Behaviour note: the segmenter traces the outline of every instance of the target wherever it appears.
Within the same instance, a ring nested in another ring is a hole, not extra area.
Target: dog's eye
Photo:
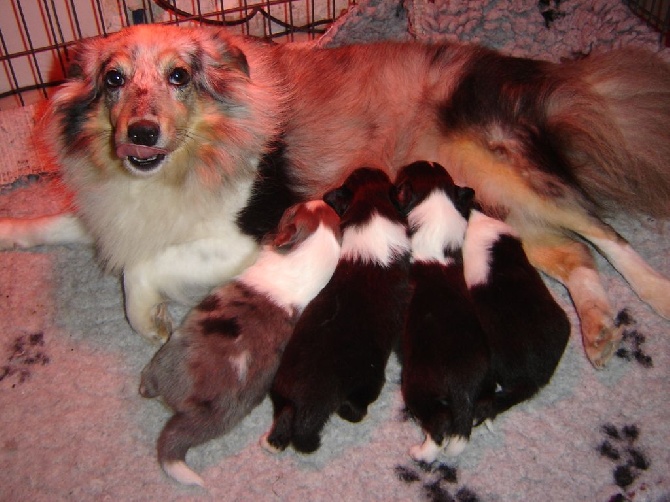
[[[168,77],[169,83],[178,86],[182,86],[187,84],[190,80],[190,76],[187,70],[183,68],[174,68],[170,73]]]
[[[105,78],[105,83],[108,88],[117,88],[123,86],[125,83],[125,79],[122,73],[116,70],[111,70],[106,73]]]

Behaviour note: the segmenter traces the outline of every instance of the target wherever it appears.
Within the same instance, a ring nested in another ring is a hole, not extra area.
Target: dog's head
[[[276,233],[271,236],[273,245],[279,249],[289,251],[306,240],[311,235],[322,225],[333,233],[339,242],[341,241],[340,224],[339,218],[335,211],[323,201],[315,200],[296,204],[288,208],[284,213],[278,225]]]
[[[436,163],[425,161],[417,161],[402,168],[396,178],[397,196],[400,207],[405,215],[409,214],[414,208],[436,190],[441,190],[452,202],[454,206],[466,220],[475,205],[474,196],[474,190],[468,187],[461,187],[454,184],[453,180],[444,167]]]
[[[385,172],[374,168],[363,167],[352,172],[341,186],[326,193],[323,198],[325,202],[333,208],[341,218],[341,227],[345,228],[350,225],[361,225],[368,221],[375,213],[383,216],[391,221],[404,223],[402,216],[399,212],[396,189]]]
[[[126,29],[113,35],[86,40],[77,49],[72,63],[68,82],[54,95],[51,106],[59,140],[60,157],[86,157],[102,170],[122,167],[132,175],[146,177],[161,171],[169,158],[177,156],[173,164],[181,164],[183,170],[188,168],[189,160],[198,157],[201,170],[213,165],[219,167],[245,156],[242,144],[253,136],[250,117],[254,115],[248,59],[233,39],[220,30],[150,25],[142,25]],[[256,153],[260,149],[258,144],[253,144]],[[266,131],[259,131],[258,135],[263,136]]]

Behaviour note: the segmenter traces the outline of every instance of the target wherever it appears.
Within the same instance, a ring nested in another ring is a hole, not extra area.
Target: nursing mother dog
[[[149,338],[157,338],[156,324],[169,322],[164,302],[197,300],[210,288],[228,281],[253,261],[261,237],[277,223],[284,209],[296,201],[318,198],[342,183],[354,168],[366,165],[383,169],[393,180],[399,167],[423,159],[444,164],[457,185],[472,187],[484,212],[506,221],[518,234],[533,265],[566,285],[579,317],[586,354],[596,367],[602,367],[614,353],[623,330],[614,321],[616,314],[600,281],[592,251],[597,250],[620,272],[638,296],[664,318],[670,318],[670,282],[655,271],[601,217],[617,210],[664,217],[670,213],[670,68],[656,56],[630,47],[559,64],[505,56],[480,46],[458,44],[378,43],[329,49],[269,44],[216,29],[142,25],[106,37],[84,40],[77,49],[68,81],[55,93],[41,125],[42,135],[75,197],[76,212],[28,221],[0,221],[0,244],[5,248],[74,241],[93,242],[108,270],[123,274],[127,317],[134,330]]]

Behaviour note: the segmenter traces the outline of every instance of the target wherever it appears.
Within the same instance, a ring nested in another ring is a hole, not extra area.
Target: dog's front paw
[[[124,278],[125,308],[128,321],[134,331],[153,343],[163,344],[172,332],[173,326],[169,312],[163,298],[154,286],[151,275],[141,265],[136,267],[124,270]]]
[[[165,343],[173,331],[173,325],[172,318],[168,310],[166,303],[161,303],[153,308],[153,317],[156,335],[156,337],[160,343]]]

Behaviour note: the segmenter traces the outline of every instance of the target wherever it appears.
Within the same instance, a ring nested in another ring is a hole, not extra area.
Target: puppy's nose
[[[154,146],[158,140],[160,132],[159,126],[154,122],[146,120],[141,120],[129,126],[128,131],[128,136],[131,142],[134,144],[146,146]]]

